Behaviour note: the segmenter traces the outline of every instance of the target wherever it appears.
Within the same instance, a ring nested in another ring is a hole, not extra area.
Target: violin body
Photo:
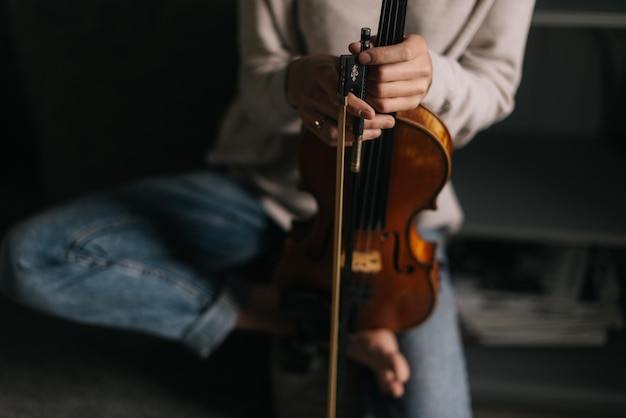
[[[384,177],[387,182],[378,188],[385,193],[370,193],[373,201],[384,199],[383,218],[373,223],[359,222],[352,236],[345,238],[353,240],[348,282],[341,286],[359,302],[353,326],[358,329],[386,328],[398,333],[419,324],[431,314],[436,304],[438,289],[438,266],[435,256],[436,244],[424,241],[416,230],[416,220],[421,210],[436,209],[436,197],[450,177],[452,142],[446,127],[436,115],[423,105],[410,111],[397,113],[391,144]],[[333,163],[337,150],[325,144],[305,128],[300,151],[301,188],[311,193],[318,201],[318,212],[312,219],[295,224],[285,244],[283,255],[275,271],[274,280],[283,299],[304,292],[330,295],[332,273],[335,182],[336,175]],[[344,224],[348,224],[355,212],[347,208],[344,212]],[[349,195],[352,185],[346,184],[345,194]],[[370,153],[376,153],[375,139],[371,142],[373,147]]]
[[[435,256],[436,244],[423,240],[416,227],[420,211],[436,208],[436,198],[450,177],[452,142],[445,124],[432,112],[422,105],[412,110],[395,113],[395,128],[383,130],[381,137],[366,142],[362,137],[363,119],[355,117],[353,125],[354,142],[345,150],[345,120],[347,97],[350,92],[365,101],[367,69],[351,56],[341,56],[338,95],[345,100],[338,118],[340,133],[338,147],[329,147],[305,127],[299,148],[300,188],[311,193],[318,202],[318,212],[310,220],[294,222],[275,270],[274,281],[280,294],[283,311],[292,319],[300,337],[321,338],[324,324],[330,325],[329,340],[329,366],[327,418],[336,418],[338,411],[337,395],[344,392],[347,384],[339,371],[339,359],[346,360],[348,334],[361,330],[383,328],[398,333],[419,325],[432,313],[436,305],[439,287],[439,267]],[[377,42],[379,46],[396,44],[403,40],[407,0],[383,0]],[[370,28],[361,28],[361,51],[370,47]],[[350,405],[340,401],[343,417]]]

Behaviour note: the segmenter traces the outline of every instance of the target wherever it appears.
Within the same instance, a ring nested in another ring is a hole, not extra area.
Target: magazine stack
[[[620,282],[614,262],[614,256],[611,250],[585,247],[477,240],[466,240],[455,241],[450,247],[450,268],[455,288],[461,322],[467,338],[484,345],[535,346],[557,345],[564,346],[600,346],[604,344],[610,331],[620,329],[624,323],[621,308]]]

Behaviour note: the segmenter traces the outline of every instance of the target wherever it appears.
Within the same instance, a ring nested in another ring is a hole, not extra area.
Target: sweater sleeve
[[[433,79],[429,90],[423,102],[442,116],[450,130],[456,147],[464,145],[478,132],[503,119],[513,111],[515,95],[521,79],[523,60],[527,36],[534,7],[534,0],[511,0],[507,1],[495,1],[478,30],[470,40],[466,48],[460,51],[457,56],[454,52],[442,54],[431,52],[433,67]]]
[[[238,87],[240,91],[241,104],[248,120],[258,126],[270,131],[276,128],[293,132],[299,124],[297,112],[287,104],[284,88],[287,65],[293,60],[301,55],[294,1],[290,0],[239,0],[239,28],[240,60]]]

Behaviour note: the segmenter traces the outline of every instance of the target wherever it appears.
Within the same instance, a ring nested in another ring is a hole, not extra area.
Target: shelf
[[[534,13],[532,20],[532,26],[554,27],[585,28],[622,29],[626,28],[626,13],[585,12],[559,11],[544,11],[538,11]]]
[[[492,417],[567,417],[572,418],[593,417],[612,418],[623,417],[626,409],[626,365],[623,354],[624,347],[623,340],[602,348],[529,348],[525,347],[509,348],[488,348],[475,345],[466,347],[466,352],[473,403],[476,409],[494,410],[501,413]]]
[[[532,26],[563,27],[574,27],[616,29],[621,29],[626,28],[626,4],[618,0],[594,0],[593,2],[586,0],[537,0],[535,10],[532,21]]]
[[[507,137],[477,137],[473,142],[454,153],[452,180],[465,212],[465,223],[460,232],[461,236],[488,238],[562,242],[584,245],[626,246],[626,160],[601,140],[542,137],[511,138]]]

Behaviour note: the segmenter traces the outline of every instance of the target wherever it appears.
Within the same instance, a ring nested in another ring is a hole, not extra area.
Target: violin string
[[[386,143],[392,140],[392,136],[389,131],[383,131],[382,135],[374,141],[371,154],[376,156],[376,162],[372,165],[370,160],[370,167],[374,167],[373,173],[369,176],[374,178],[373,188],[371,194],[374,198],[384,197],[384,182],[380,179],[388,179],[386,173],[389,169],[385,151],[390,149],[393,144]],[[398,18],[399,10],[396,3],[385,0],[383,6],[383,12],[379,24],[379,33],[378,46],[386,46],[394,43],[398,26]],[[377,215],[382,217],[385,211],[377,210],[381,205],[386,206],[386,202],[381,203],[374,200],[370,207],[370,216],[368,230],[373,231],[378,228],[384,229],[383,219],[376,219]],[[371,241],[367,241],[367,249],[371,249]],[[369,235],[370,240],[373,234]]]
[[[353,208],[350,213],[357,218],[353,231],[350,263],[354,262],[354,254],[358,252],[365,254],[373,249],[385,227],[384,222],[386,202],[380,202],[387,194],[385,189],[390,163],[389,159],[393,138],[392,131],[384,130],[382,135],[377,139],[365,141],[363,148],[362,172],[358,174],[359,180],[357,185],[353,184],[360,198],[352,200],[352,204],[359,204],[360,208]],[[402,1],[392,1],[384,0],[380,19],[377,46],[384,46],[396,43],[403,38],[403,23],[404,15]],[[369,288],[368,280],[360,280],[352,276],[351,283],[355,291],[359,292],[361,288]],[[358,277],[367,277],[367,275],[359,274]]]
[[[366,229],[368,231],[364,252],[372,249],[373,245],[372,241],[377,240],[380,234],[384,234],[387,201],[382,202],[378,200],[387,198],[386,184],[389,180],[389,172],[391,164],[391,151],[393,147],[393,130],[383,130],[382,135],[371,143],[369,153],[367,182],[366,186],[371,188],[368,193],[370,199],[362,200],[369,203],[368,225]],[[377,46],[386,46],[400,42],[404,35],[404,24],[406,5],[406,0],[390,1],[384,0],[379,25]],[[369,286],[369,283],[363,283],[363,286]]]
[[[372,198],[368,200],[369,204],[369,211],[367,219],[367,231],[374,231],[375,215],[375,203],[374,199],[379,196],[378,189],[378,180],[380,175],[381,165],[381,157],[382,143],[384,139],[384,133],[380,138],[375,139],[369,145],[368,179],[373,179],[373,185],[371,181],[367,184],[371,189],[371,194]],[[383,3],[383,11],[380,16],[378,39],[377,46],[382,46],[387,44],[389,40],[389,32],[390,26],[384,23],[388,21],[389,9],[389,2],[385,0]],[[371,248],[371,238],[372,234],[369,234],[366,246],[367,251]],[[375,158],[375,163],[371,162]]]

